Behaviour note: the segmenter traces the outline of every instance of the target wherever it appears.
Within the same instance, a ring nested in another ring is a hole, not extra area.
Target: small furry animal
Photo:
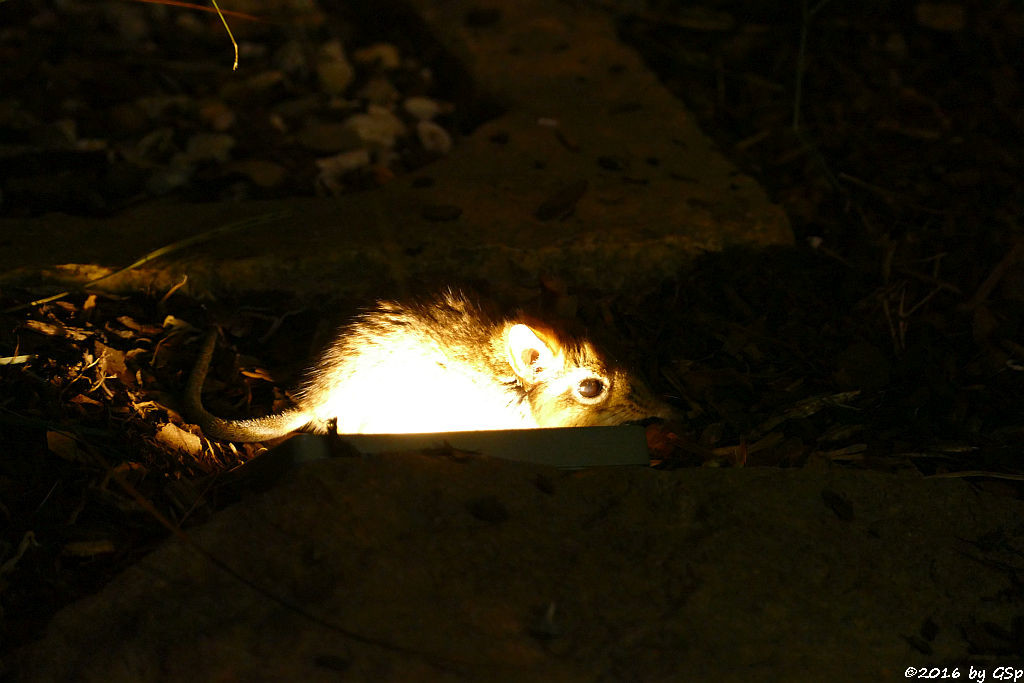
[[[629,372],[606,361],[588,341],[570,341],[550,328],[529,319],[494,319],[461,293],[449,290],[432,302],[408,305],[382,301],[344,328],[307,375],[296,394],[296,405],[279,413],[251,419],[223,419],[208,412],[201,402],[201,391],[216,342],[216,330],[207,337],[188,382],[185,401],[188,417],[201,427],[206,436],[235,442],[254,442],[276,438],[302,428],[323,433],[333,419],[338,433],[419,433],[492,429],[613,425],[654,417],[669,418],[673,412]]]

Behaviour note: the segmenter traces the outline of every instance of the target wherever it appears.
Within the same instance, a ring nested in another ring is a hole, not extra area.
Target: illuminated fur
[[[464,295],[448,290],[431,303],[404,305],[384,301],[343,329],[298,389],[296,407],[261,419],[223,420],[202,409],[199,393],[213,347],[205,348],[190,379],[187,400],[189,412],[207,436],[236,441],[257,441],[281,436],[301,427],[323,432],[329,420],[336,420],[339,433],[402,433],[620,424],[649,417],[670,417],[670,409],[653,397],[644,385],[623,369],[608,364],[589,342],[564,342],[556,332],[534,321],[492,319]]]

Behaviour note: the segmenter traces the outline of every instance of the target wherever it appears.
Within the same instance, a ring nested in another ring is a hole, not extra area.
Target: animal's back
[[[342,330],[298,394],[299,404],[310,407],[320,421],[337,417],[339,433],[396,433],[537,427],[514,376],[496,343],[505,325],[462,296],[448,292],[432,303],[404,305],[384,301]]]

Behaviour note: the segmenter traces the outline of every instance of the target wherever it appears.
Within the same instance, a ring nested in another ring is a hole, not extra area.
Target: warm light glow
[[[614,425],[663,414],[666,407],[651,397],[641,382],[623,370],[608,365],[592,345],[584,341],[564,344],[557,334],[537,322],[491,321],[464,299],[449,291],[434,308],[406,308],[386,301],[342,331],[338,342],[328,348],[307,384],[296,397],[301,410],[296,417],[311,418],[317,429],[334,420],[340,434],[403,434]],[[288,421],[270,430],[292,428]]]
[[[321,419],[337,418],[338,433],[390,433],[395,434],[533,428],[538,426],[527,408],[516,405],[517,393],[513,387],[503,388],[472,365],[452,359],[442,365],[438,360],[442,355],[423,348],[422,341],[412,338],[400,344],[393,338],[385,345],[368,345],[358,362],[359,368],[339,382],[318,414]],[[378,356],[366,350],[382,352]]]

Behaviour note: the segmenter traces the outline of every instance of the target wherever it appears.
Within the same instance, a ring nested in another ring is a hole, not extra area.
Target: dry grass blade
[[[968,471],[947,472],[930,475],[926,478],[987,478],[1008,480],[1015,481],[1024,481],[1024,474],[1004,473],[1000,472],[976,470],[966,470]]]
[[[84,288],[94,287],[101,282],[130,271],[158,258],[210,240],[222,235],[266,223],[280,220],[290,215],[290,211],[277,211],[255,216],[209,230],[159,248],[146,254],[129,265],[85,283]],[[11,313],[54,301],[69,295],[71,291],[65,291],[60,293],[3,310],[2,313]]]
[[[38,357],[34,354],[29,355],[23,355],[0,357],[0,366],[5,365],[15,365],[30,362]]]

